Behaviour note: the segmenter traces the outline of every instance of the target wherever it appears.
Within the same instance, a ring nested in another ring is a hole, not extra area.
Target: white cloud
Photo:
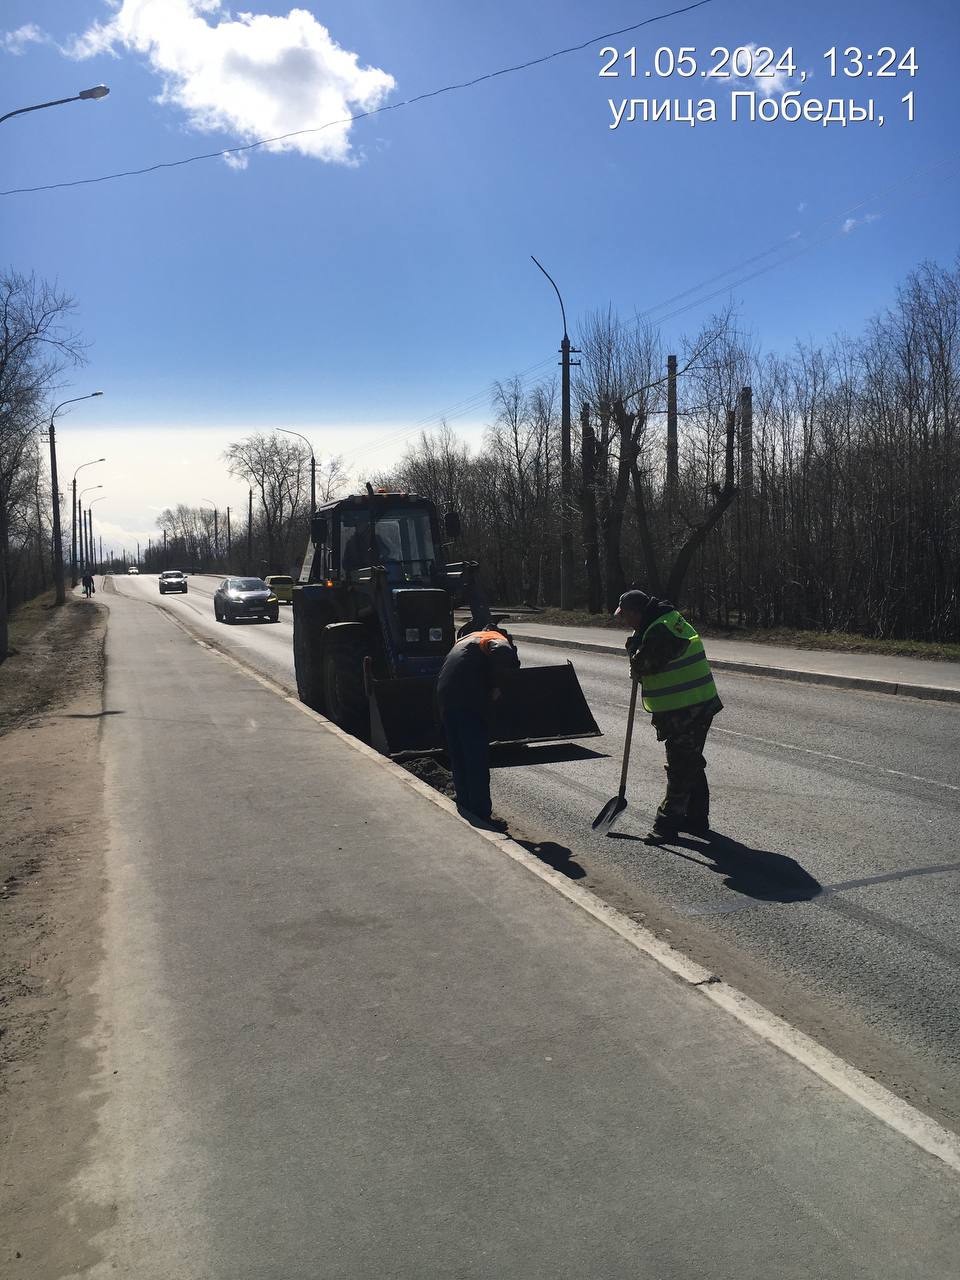
[[[4,51],[16,55],[22,55],[25,51],[27,45],[33,43],[49,43],[49,37],[33,23],[27,23],[15,30],[3,33],[0,37],[0,46]]]
[[[807,206],[807,201],[801,201],[797,207],[797,212],[802,213],[806,210]]]
[[[840,230],[843,234],[849,234],[855,229],[860,226],[869,224],[877,220],[881,215],[867,212],[862,218],[847,217],[841,225]]]
[[[358,55],[340,47],[327,29],[306,9],[292,9],[285,17],[225,11],[222,0],[108,0],[116,12],[109,20],[91,25],[66,51],[80,59],[126,50],[142,54],[164,83],[157,101],[182,108],[191,128],[204,132],[226,132],[246,142],[315,127],[379,106],[396,84],[392,76],[377,68],[360,66]],[[311,157],[341,163],[353,163],[348,124],[338,124],[317,133],[268,144],[272,151],[294,150]]]

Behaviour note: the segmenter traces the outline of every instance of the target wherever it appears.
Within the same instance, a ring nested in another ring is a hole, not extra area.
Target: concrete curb
[[[933,686],[923,686],[859,677],[775,667],[747,662],[709,657],[711,665],[715,670],[725,670],[751,675],[891,695],[907,696],[921,699],[960,703],[960,690]],[[536,635],[515,628],[512,634],[515,640],[547,646],[606,654],[624,655],[622,646],[604,644]]]

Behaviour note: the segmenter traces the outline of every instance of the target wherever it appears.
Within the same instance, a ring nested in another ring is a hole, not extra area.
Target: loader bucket
[[[503,678],[501,697],[495,702],[491,742],[499,744],[516,744],[601,736],[600,731],[588,706],[572,663],[567,662],[560,665],[523,668],[509,673]]]
[[[569,662],[561,665],[525,668],[506,674],[503,679],[501,697],[494,703],[491,743],[504,745],[600,736],[600,731],[587,705],[573,665]],[[370,681],[371,742],[373,746],[384,754],[392,756],[429,753],[443,748],[443,737],[435,702],[435,677],[418,677]]]
[[[371,743],[376,749],[389,756],[432,752],[441,750],[443,746],[442,734],[435,707],[436,678],[428,676],[370,681],[370,705]]]

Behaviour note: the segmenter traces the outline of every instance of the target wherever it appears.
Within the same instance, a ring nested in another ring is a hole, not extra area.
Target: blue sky
[[[103,387],[105,397],[77,407],[60,432],[63,471],[105,452],[103,526],[115,541],[147,534],[159,507],[178,501],[241,502],[218,457],[226,442],[253,428],[288,426],[309,434],[318,453],[345,452],[358,477],[397,456],[406,430],[484,392],[492,380],[549,360],[561,335],[555,296],[528,258],[535,252],[561,285],[570,321],[610,302],[623,314],[669,315],[665,300],[773,245],[806,250],[791,261],[730,290],[764,349],[861,327],[923,257],[949,262],[957,255],[960,8],[950,0],[779,3],[762,0],[714,1],[610,43],[638,50],[638,69],[649,69],[657,46],[693,46],[704,68],[714,46],[793,46],[805,96],[875,97],[885,125],[729,121],[730,90],[760,88],[749,80],[598,78],[600,44],[516,74],[304,139],[298,149],[249,152],[245,168],[218,158],[146,176],[0,198],[3,265],[57,279],[79,301],[78,322],[93,349],[63,396]],[[239,11],[214,0],[5,0],[0,18],[0,113],[104,82],[111,96],[16,117],[2,126],[2,189],[33,187],[219,150],[381,102],[388,103],[545,54],[672,8],[683,0],[557,0],[549,6],[535,0],[310,0],[299,5],[251,0]],[[663,120],[610,127],[609,97],[689,97],[714,97],[721,119],[695,127]],[[852,45],[874,54],[883,46],[916,50],[916,76],[831,78],[823,52]],[[720,297],[663,322],[667,345],[707,317]],[[476,441],[487,409],[476,400],[452,424]],[[900,98],[915,93],[915,120],[910,124]]]

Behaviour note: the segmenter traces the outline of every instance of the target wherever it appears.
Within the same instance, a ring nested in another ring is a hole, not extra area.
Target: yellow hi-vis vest
[[[642,704],[645,710],[653,714],[682,709],[711,701],[717,697],[717,691],[701,639],[696,631],[676,610],[659,616],[645,631],[640,644],[655,626],[665,626],[674,634],[687,640],[687,647],[660,672],[642,675]]]

